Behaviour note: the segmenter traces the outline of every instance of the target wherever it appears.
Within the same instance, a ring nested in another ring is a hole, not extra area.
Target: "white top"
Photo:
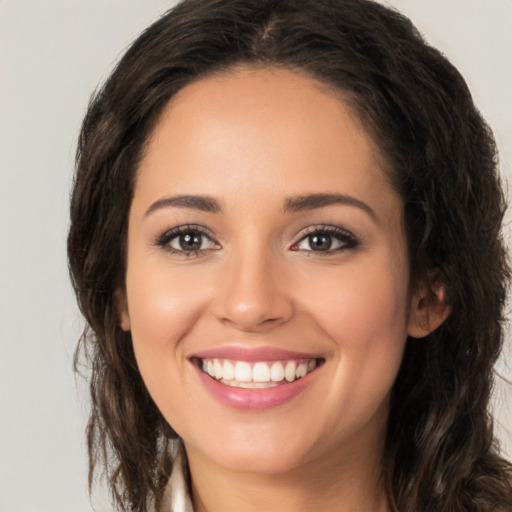
[[[186,478],[186,454],[180,441],[170,477],[165,489],[159,512],[194,512],[190,495]]]

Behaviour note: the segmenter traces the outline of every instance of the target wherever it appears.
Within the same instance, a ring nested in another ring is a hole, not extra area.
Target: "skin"
[[[171,100],[155,129],[139,170],[129,220],[126,290],[118,292],[121,328],[131,331],[138,365],[145,383],[164,416],[183,439],[189,460],[195,509],[201,511],[268,510],[389,511],[380,475],[390,391],[400,365],[407,336],[422,337],[442,322],[447,313],[440,291],[436,308],[428,306],[421,286],[411,289],[401,200],[390,184],[375,145],[341,97],[308,77],[283,70],[239,68],[189,84]],[[223,346],[272,347],[312,354],[325,360],[301,394],[283,404],[259,411],[238,410],[220,403],[206,390],[189,358],[200,351]],[[180,250],[178,237],[164,245],[157,243],[169,229],[191,225],[208,229],[198,252]],[[347,231],[357,243],[333,241],[337,250],[313,251],[306,230],[334,226]],[[299,210],[284,211],[287,199],[311,194],[342,194],[352,201]],[[167,198],[183,195],[206,196],[218,202],[218,211],[207,212],[189,205],[165,204]]]

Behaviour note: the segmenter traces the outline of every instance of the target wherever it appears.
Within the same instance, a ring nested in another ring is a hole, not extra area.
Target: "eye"
[[[205,243],[204,239],[204,235],[194,232],[187,233],[183,233],[176,236],[168,242],[171,248],[187,251],[195,251],[204,248]]]
[[[355,236],[343,229],[329,226],[320,228],[316,227],[310,228],[308,234],[300,239],[292,248],[292,250],[329,254],[336,253],[345,250],[355,248],[359,243]]]
[[[193,255],[197,256],[203,251],[220,248],[219,244],[214,241],[209,234],[205,234],[205,228],[198,226],[181,226],[167,231],[157,239],[156,244],[174,254],[179,253],[188,256]]]

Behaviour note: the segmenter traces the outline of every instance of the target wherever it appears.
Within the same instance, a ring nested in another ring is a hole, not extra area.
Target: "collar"
[[[158,512],[194,512],[191,499],[186,476],[187,474],[187,463],[185,451],[181,442],[177,442],[177,452],[174,461],[172,471],[168,482],[165,489],[160,508]]]

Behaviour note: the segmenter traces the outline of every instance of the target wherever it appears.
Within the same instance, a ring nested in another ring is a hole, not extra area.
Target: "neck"
[[[353,452],[336,453],[331,457],[320,457],[281,474],[255,474],[248,472],[233,471],[219,466],[192,448],[187,447],[192,483],[192,496],[196,512],[233,512],[243,510],[247,512],[280,512],[284,510],[293,510],[297,512],[309,512],[321,510],[325,512],[389,512],[381,466],[382,450],[374,450],[363,453],[359,450],[350,450]]]

